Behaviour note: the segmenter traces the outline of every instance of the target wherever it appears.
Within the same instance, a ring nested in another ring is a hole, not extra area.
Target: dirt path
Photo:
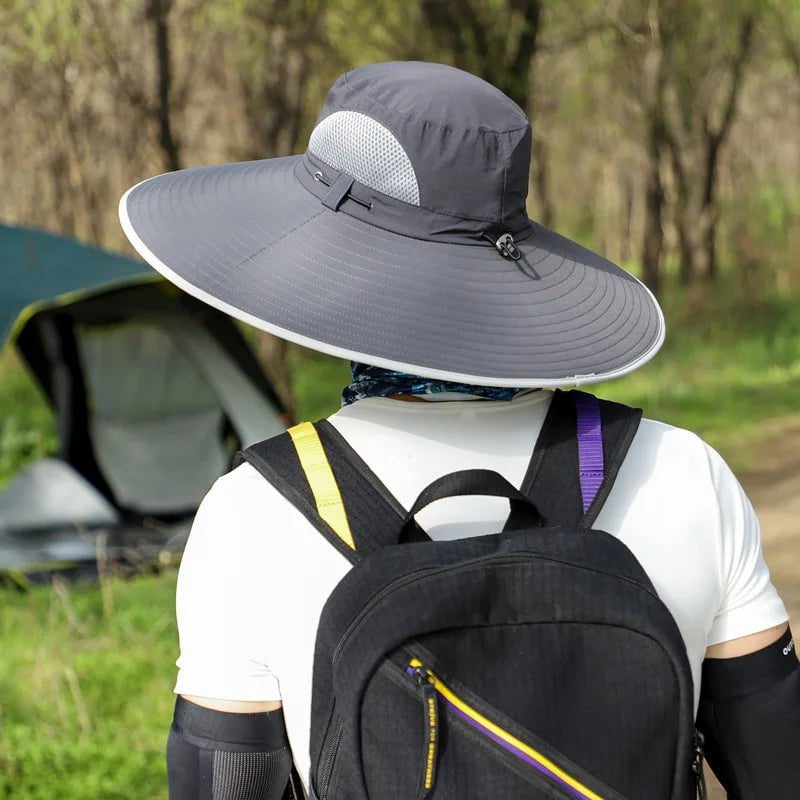
[[[800,628],[800,534],[800,419],[776,423],[766,442],[758,448],[751,462],[753,467],[740,478],[758,513],[761,524],[763,546],[774,582],[787,605],[795,630]],[[724,800],[725,794],[712,777],[710,800]]]
[[[753,468],[742,478],[742,482],[758,513],[761,523],[763,545],[774,581],[788,606],[796,628],[800,623],[800,571],[798,567],[800,552],[800,419],[783,424],[765,444],[758,449]]]

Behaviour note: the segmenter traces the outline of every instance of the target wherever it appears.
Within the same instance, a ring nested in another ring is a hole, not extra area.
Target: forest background
[[[89,0],[2,0],[0,12],[0,222],[44,228],[114,250],[130,251],[117,222],[117,201],[127,187],[156,173],[188,166],[301,153],[330,83],[345,69],[375,60],[420,59],[445,62],[475,72],[501,88],[530,114],[534,132],[529,204],[531,216],[599,251],[643,277],[665,304],[669,331],[664,353],[653,365],[602,392],[644,405],[648,414],[697,429],[743,470],[753,447],[776,420],[796,419],[800,369],[800,4],[792,0]],[[97,590],[74,590],[64,585],[19,596],[0,592],[0,798],[164,798],[162,745],[168,722],[175,638],[172,604],[174,572],[124,583],[108,580]],[[55,448],[45,409],[8,352],[0,358],[0,482],[23,463]],[[333,409],[346,367],[262,335],[258,343],[266,366],[300,418],[319,416]]]

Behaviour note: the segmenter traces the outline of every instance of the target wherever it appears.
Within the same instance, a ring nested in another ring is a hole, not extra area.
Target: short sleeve
[[[743,489],[723,459],[712,449],[708,448],[709,463],[718,503],[721,602],[708,637],[709,646],[756,633],[781,624],[788,619],[787,611],[772,582],[762,551],[759,522],[755,512]]]
[[[200,505],[187,543],[178,578],[176,606],[180,645],[179,670],[175,692],[209,698],[244,701],[281,700],[279,685],[267,662],[266,655],[270,632],[267,597],[265,591],[265,553],[255,551],[253,543],[264,542],[266,512],[262,479],[247,481],[239,470],[219,478]]]

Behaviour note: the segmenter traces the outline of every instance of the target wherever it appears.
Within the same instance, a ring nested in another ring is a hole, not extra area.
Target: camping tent
[[[60,449],[58,457],[29,465],[0,492],[0,568],[25,570],[32,564],[94,560],[98,531],[120,551],[146,543],[149,548],[180,547],[193,512],[214,479],[227,470],[234,450],[284,430],[284,410],[238,328],[228,317],[176,289],[139,262],[82,245],[76,241],[31,230],[0,226],[0,345],[12,341],[55,412]]]

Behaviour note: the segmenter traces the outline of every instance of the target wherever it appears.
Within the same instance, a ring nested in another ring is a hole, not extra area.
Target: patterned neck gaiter
[[[351,362],[352,382],[342,391],[342,406],[348,405],[358,400],[370,397],[384,397],[394,395],[433,395],[445,393],[455,393],[493,400],[509,401],[521,393],[531,391],[527,389],[477,386],[426,378],[381,368],[357,362]]]

